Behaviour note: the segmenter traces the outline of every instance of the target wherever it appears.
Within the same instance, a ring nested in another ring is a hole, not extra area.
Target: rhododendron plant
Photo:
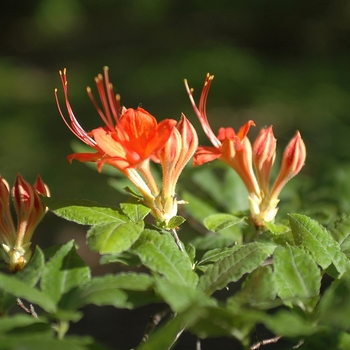
[[[0,270],[0,349],[75,349],[79,350],[108,349],[107,339],[111,317],[98,314],[98,306],[109,307],[108,312],[114,313],[123,309],[123,328],[132,319],[135,323],[145,319],[136,313],[146,312],[151,321],[140,326],[130,325],[132,339],[127,343],[114,341],[111,348],[144,350],[219,349],[255,350],[267,346],[289,349],[293,348],[325,350],[350,348],[350,324],[348,314],[350,302],[350,214],[335,215],[326,222],[317,204],[317,212],[311,219],[308,215],[316,190],[305,189],[308,181],[290,181],[286,198],[279,195],[287,182],[301,172],[306,158],[306,148],[298,130],[289,142],[281,158],[281,167],[275,178],[272,168],[276,159],[277,142],[271,126],[262,128],[254,142],[249,141],[248,133],[256,122],[249,120],[237,131],[230,127],[222,127],[214,134],[207,117],[206,103],[214,75],[207,74],[198,106],[186,80],[185,84],[192,106],[212,146],[198,146],[198,136],[189,116],[178,111],[180,118],[158,120],[143,108],[124,108],[109,79],[109,72],[105,66],[103,75],[99,74],[95,79],[99,100],[95,100],[91,88],[87,88],[88,95],[100,118],[95,128],[87,130],[80,125],[86,120],[75,117],[68,94],[67,71],[60,71],[65,109],[60,103],[61,88],[54,91],[60,116],[72,134],[85,144],[68,156],[69,166],[83,167],[76,161],[96,164],[95,169],[100,173],[108,167],[110,191],[118,190],[128,197],[125,201],[112,196],[113,206],[91,200],[59,198],[60,194],[51,194],[39,175],[33,186],[18,175],[11,191],[5,179],[0,177],[0,246],[4,272]],[[74,239],[53,245],[55,230],[43,230],[50,245],[43,250],[38,224],[48,210],[58,217],[82,226],[86,233],[85,255],[83,260]],[[93,317],[85,317],[90,322],[96,321],[93,327],[84,326],[85,336],[75,335],[71,324],[80,320],[89,310],[89,304],[94,304]],[[109,264],[108,269],[93,270],[86,262],[92,251],[100,256],[99,265]],[[103,328],[107,335],[95,340],[92,333],[97,326]],[[61,166],[59,175],[63,182],[72,183]],[[17,225],[13,221],[9,204],[12,196]],[[117,322],[113,327],[113,336],[121,325]],[[152,305],[132,312],[124,317],[129,310]],[[182,333],[191,333],[188,343]],[[97,192],[87,191],[87,197]]]

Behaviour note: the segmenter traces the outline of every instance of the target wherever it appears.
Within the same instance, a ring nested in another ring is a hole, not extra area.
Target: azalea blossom
[[[109,81],[108,68],[105,66],[103,77],[100,73],[95,80],[102,107],[101,109],[93,96],[90,87],[87,88],[87,93],[105,125],[88,132],[83,129],[76,118],[71,107],[68,96],[68,86],[66,70],[60,71],[60,75],[64,93],[66,108],[70,119],[66,119],[60,107],[56,88],[55,93],[56,100],[60,114],[68,128],[82,141],[93,149],[94,153],[77,153],[67,156],[70,162],[75,159],[84,162],[95,162],[100,172],[104,164],[115,167],[123,173],[136,187],[140,192],[142,196],[141,202],[150,208],[153,216],[167,224],[171,218],[176,215],[178,202],[175,193],[175,187],[179,176],[183,168],[193,154],[197,145],[197,135],[192,126],[184,116],[178,126],[176,120],[166,119],[158,123],[152,115],[140,107],[136,109],[121,107],[120,96],[114,94],[112,85]],[[150,168],[150,160],[161,163],[163,171],[163,183],[160,191]]]
[[[32,254],[30,247],[33,233],[36,227],[43,217],[48,209],[41,200],[41,195],[46,196],[50,195],[49,190],[38,174],[38,176],[33,186],[24,180],[19,173],[11,192],[15,209],[17,216],[17,229],[12,219],[9,205],[10,191],[8,183],[0,175],[0,234],[1,254],[10,271],[14,272],[22,269],[28,262]]]
[[[207,117],[206,108],[207,99],[210,87],[214,77],[208,73],[206,76],[198,107],[193,97],[193,89],[190,89],[185,79],[185,86],[192,105],[205,133],[211,142],[213,146],[209,146],[199,147],[194,157],[194,165],[200,165],[213,160],[219,159],[227,164],[235,170],[241,178],[245,185],[249,193],[248,200],[253,222],[258,226],[264,226],[266,222],[272,221],[275,217],[278,210],[277,206],[279,202],[278,196],[285,184],[300,171],[305,162],[306,154],[306,147],[298,131],[286,148],[283,157],[281,170],[271,190],[270,189],[270,172],[276,156],[276,140],[273,135],[272,126],[262,130],[254,143],[252,147],[247,135],[251,126],[255,126],[254,122],[250,120],[239,129],[237,134],[233,128],[220,128],[217,135],[212,131]]]

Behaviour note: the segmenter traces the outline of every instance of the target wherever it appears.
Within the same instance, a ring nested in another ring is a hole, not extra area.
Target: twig
[[[16,300],[18,306],[28,314],[32,315],[34,318],[38,318],[38,317],[37,313],[36,313],[33,305],[31,304],[29,305],[29,309],[27,308],[21,300],[22,299],[18,298]]]
[[[168,308],[158,313],[157,313],[151,317],[150,321],[147,326],[144,334],[142,338],[141,343],[143,343],[147,341],[149,337],[149,336],[154,330],[160,322],[170,311],[170,309]]]
[[[186,327],[186,326],[182,328],[177,334],[174,340],[168,349],[168,350],[172,349],[172,348],[177,341],[184,331]]]
[[[196,344],[196,350],[201,350],[201,341],[198,337],[197,339]]]
[[[260,341],[254,344],[250,347],[250,350],[255,350],[260,348],[261,346],[270,344],[277,343],[281,337],[282,336],[276,336],[276,337]]]
[[[176,229],[171,229],[170,231],[180,251],[184,252],[184,249],[182,243],[179,238],[177,234]]]

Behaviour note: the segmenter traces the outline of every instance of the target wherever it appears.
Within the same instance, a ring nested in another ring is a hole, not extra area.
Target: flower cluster
[[[46,213],[47,208],[42,201],[40,195],[49,196],[49,190],[38,174],[38,176],[33,186],[24,180],[19,173],[11,192],[15,209],[17,216],[17,230],[12,219],[9,204],[10,191],[8,183],[0,176],[0,232],[1,254],[10,271],[14,272],[22,269],[27,264],[32,254],[30,247],[33,233],[36,227]]]
[[[88,95],[105,125],[88,132],[81,127],[74,114],[68,98],[68,90],[66,70],[60,71],[66,106],[69,117],[67,121],[59,105],[57,94],[57,90],[55,90],[56,101],[62,118],[70,130],[82,141],[96,151],[92,153],[76,153],[68,156],[69,162],[74,159],[84,162],[95,162],[100,171],[105,164],[112,166],[120,171],[134,184],[141,194],[140,202],[151,209],[151,214],[166,226],[177,213],[177,205],[181,203],[176,196],[175,187],[181,172],[196,150],[198,143],[196,131],[186,117],[182,114],[180,123],[172,119],[166,119],[158,123],[152,115],[142,108],[135,109],[122,107],[120,103],[120,96],[114,94],[112,85],[109,81],[108,68],[105,66],[103,77],[100,73],[95,80],[102,107],[101,109],[93,96],[89,87],[87,89]],[[163,174],[161,190],[156,182],[150,167],[150,160],[161,164]]]
[[[193,97],[193,90],[189,88],[187,81],[185,80],[186,89],[195,112],[199,119],[205,133],[213,145],[209,147],[198,147],[197,151],[194,158],[194,165],[199,165],[216,159],[220,159],[234,169],[242,179],[249,193],[249,205],[252,219],[256,226],[263,226],[274,219],[278,210],[277,206],[279,202],[278,196],[286,183],[300,171],[304,164],[306,156],[306,148],[298,130],[284,151],[280,172],[270,190],[270,172],[275,159],[276,151],[276,140],[273,135],[272,126],[262,130],[255,141],[252,146],[247,136],[251,126],[255,126],[254,122],[250,120],[244,125],[240,129],[237,134],[232,128],[220,128],[217,137],[213,132],[208,122],[206,110],[206,103],[210,87],[214,77],[208,73],[205,80],[198,106],[196,104]]]

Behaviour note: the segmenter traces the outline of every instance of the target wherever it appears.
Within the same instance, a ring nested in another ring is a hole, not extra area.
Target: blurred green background
[[[181,111],[198,127],[201,145],[208,144],[195,117],[184,88],[183,79],[187,78],[198,99],[206,72],[215,75],[208,101],[208,115],[214,132],[221,126],[231,126],[237,129],[250,118],[258,125],[250,134],[253,140],[262,126],[273,124],[280,153],[298,128],[309,150],[306,165],[295,183],[303,188],[304,202],[316,206],[329,206],[331,213],[350,211],[350,97],[350,0],[287,0],[282,2],[275,0],[118,0],[32,0],[28,1],[4,0],[0,6],[0,174],[12,184],[18,171],[29,181],[33,181],[39,172],[56,198],[89,199],[108,204],[118,204],[121,196],[106,183],[107,177],[91,170],[79,162],[68,163],[66,156],[72,152],[70,144],[74,137],[64,124],[57,111],[54,98],[54,87],[61,89],[58,70],[67,67],[70,92],[70,100],[77,118],[86,130],[100,126],[101,122],[86,94],[85,87],[94,84],[93,78],[107,64],[110,69],[110,77],[125,106],[134,108],[141,105],[158,119],[170,118],[179,119]],[[52,237],[61,232],[61,240],[67,240],[75,234],[83,241],[85,230],[59,231],[62,223],[51,215],[39,226]]]

